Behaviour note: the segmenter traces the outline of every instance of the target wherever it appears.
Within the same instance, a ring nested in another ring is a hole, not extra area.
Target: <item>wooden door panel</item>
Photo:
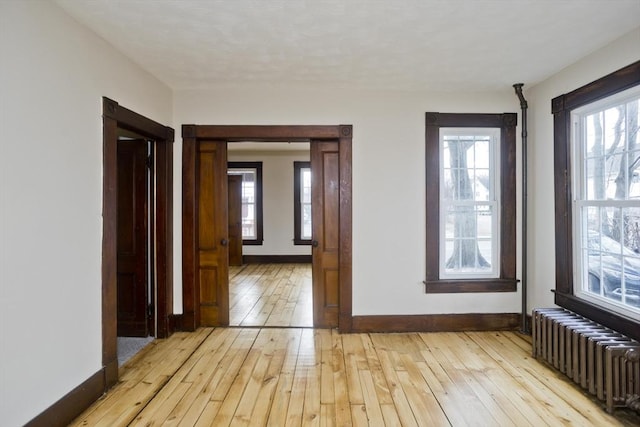
[[[203,141],[199,146],[198,234],[198,276],[200,293],[199,298],[200,324],[204,326],[214,326],[227,325],[229,320],[228,269],[228,233],[227,202],[228,195],[227,184],[227,164],[226,141]]]
[[[228,218],[229,222],[228,226],[229,244],[229,266],[241,266],[243,262],[242,259],[242,204],[242,175],[228,175]]]
[[[117,142],[117,289],[117,332],[119,336],[148,336],[147,311],[148,299],[147,278],[147,180],[148,172],[146,163],[147,157],[147,143],[143,140]]]
[[[314,327],[337,327],[339,311],[339,176],[339,148],[337,140],[328,142],[312,142],[311,147],[312,203],[313,247],[312,251],[314,323]]]

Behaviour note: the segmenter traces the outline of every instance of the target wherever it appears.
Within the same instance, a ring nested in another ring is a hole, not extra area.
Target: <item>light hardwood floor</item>
[[[122,368],[119,383],[75,421],[73,425],[106,426],[225,426],[229,425],[272,426],[328,425],[347,426],[540,426],[548,425],[605,426],[636,426],[640,419],[629,412],[617,413],[617,418],[607,415],[602,408],[561,375],[530,357],[530,338],[510,332],[366,334],[339,334],[335,331],[305,328],[204,328],[192,333],[177,333],[165,340],[156,340]]]
[[[230,326],[244,326],[309,327],[313,326],[312,288],[311,264],[249,264],[238,267],[230,267],[229,279],[230,311]]]

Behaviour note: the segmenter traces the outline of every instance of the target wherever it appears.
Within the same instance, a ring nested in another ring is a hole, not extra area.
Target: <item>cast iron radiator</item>
[[[532,325],[533,357],[544,361],[553,366],[600,400],[606,403],[606,411],[612,413],[615,407],[627,406],[640,413],[640,343],[570,311],[560,308],[534,309],[532,315]]]

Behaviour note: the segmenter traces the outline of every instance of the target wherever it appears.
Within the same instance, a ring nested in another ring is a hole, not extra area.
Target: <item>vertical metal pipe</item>
[[[527,320],[527,171],[528,167],[527,158],[527,113],[528,105],[523,95],[522,89],[523,85],[521,82],[513,85],[515,92],[519,99],[522,113],[522,140],[521,144],[522,162],[522,191],[521,212],[522,224],[521,263],[522,303],[521,328],[521,333],[528,333]]]

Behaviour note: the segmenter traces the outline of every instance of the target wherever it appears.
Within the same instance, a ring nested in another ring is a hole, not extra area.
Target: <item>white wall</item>
[[[174,123],[282,125],[322,125],[353,124],[353,315],[362,315],[494,312],[520,312],[520,293],[439,295],[425,294],[422,282],[425,276],[425,166],[424,115],[425,111],[502,113],[519,111],[519,102],[510,86],[497,93],[427,93],[421,92],[341,90],[324,88],[231,87],[205,91],[185,90],[174,92]],[[174,166],[176,207],[181,206],[180,157],[176,156]],[[177,290],[181,285],[180,247],[176,244],[174,285]],[[174,231],[176,242],[180,241],[180,212],[176,209]],[[181,295],[176,290],[175,311],[181,312]],[[175,149],[180,153],[181,141],[177,138]]]
[[[293,245],[294,221],[294,203],[293,186],[294,174],[293,161],[309,161],[310,155],[308,149],[306,152],[290,151],[270,151],[266,152],[242,151],[229,151],[228,161],[243,161],[247,162],[262,161],[263,205],[263,228],[264,240],[262,245],[243,245],[243,255],[311,255],[311,246]]]
[[[102,124],[102,96],[108,96],[124,106],[163,123],[171,124],[171,90],[48,1],[0,1],[0,112],[1,151],[0,158],[0,275],[0,424],[8,426],[22,425],[58,400],[101,368]]]
[[[529,137],[528,141],[529,167],[529,217],[528,252],[529,256],[528,273],[529,290],[528,295],[528,309],[553,306],[553,295],[550,290],[555,288],[555,256],[553,138],[553,117],[551,113],[551,99],[569,92],[636,61],[640,60],[640,27],[617,40],[526,91],[529,105]]]

